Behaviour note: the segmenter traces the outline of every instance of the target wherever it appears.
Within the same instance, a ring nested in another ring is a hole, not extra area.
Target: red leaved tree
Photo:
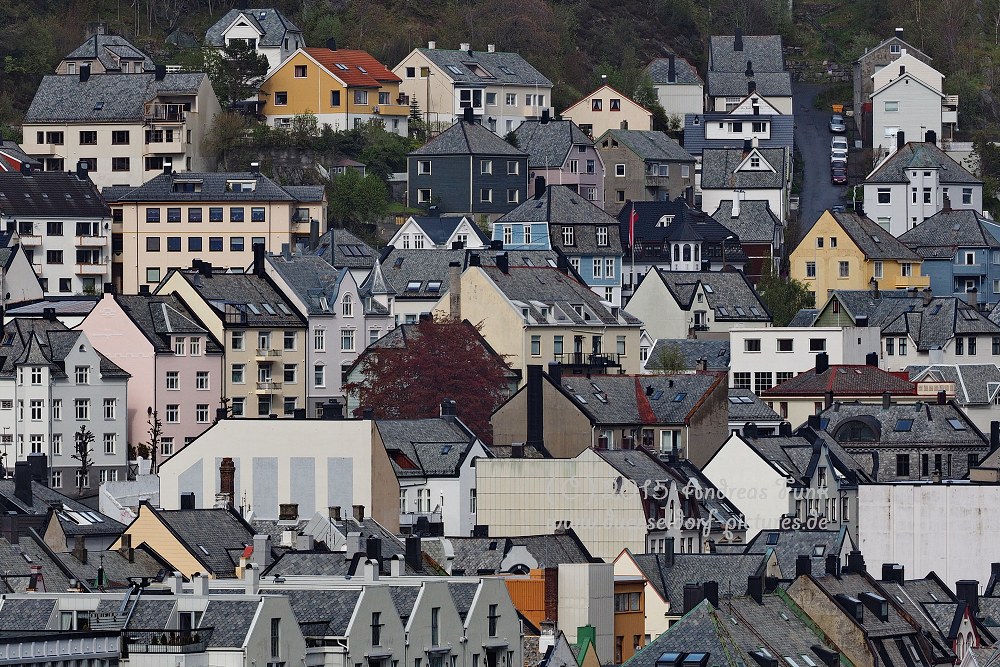
[[[490,415],[509,395],[509,369],[502,357],[489,348],[476,327],[468,322],[436,321],[427,318],[414,325],[405,325],[405,336],[400,336],[401,345],[368,349],[359,364],[362,380],[345,384],[345,391],[357,397],[360,407],[356,412],[356,417],[366,408],[372,409],[375,418],[390,419],[410,419],[439,416],[441,402],[447,398],[456,401],[457,416],[484,442],[491,443]]]

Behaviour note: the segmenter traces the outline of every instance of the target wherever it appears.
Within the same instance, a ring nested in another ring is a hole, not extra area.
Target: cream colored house
[[[434,313],[481,324],[481,334],[499,354],[504,355],[509,366],[526,378],[527,365],[560,362],[567,372],[621,373],[632,374],[640,371],[639,342],[641,322],[624,311],[602,300],[587,287],[562,269],[536,266],[510,266],[506,254],[500,254],[496,266],[470,266],[460,277],[456,298],[452,298],[455,287],[451,286],[434,308]]]
[[[553,84],[517,53],[496,52],[494,45],[488,45],[487,51],[474,51],[468,43],[461,44],[458,50],[438,49],[433,41],[425,48],[417,48],[410,52],[392,71],[403,80],[399,85],[401,95],[416,103],[434,133],[449,127],[464,114],[464,109],[471,107],[475,120],[501,136],[511,132],[524,121],[541,119],[543,112],[551,110]]]
[[[307,241],[312,221],[326,221],[326,198],[323,186],[279,186],[261,173],[254,162],[249,172],[201,173],[171,173],[166,166],[164,172],[137,188],[109,188],[103,193],[112,208],[115,236],[121,239],[121,252],[115,254],[112,276],[124,293],[137,293],[141,286],[156,286],[171,267],[190,266],[195,259],[202,259],[221,267],[247,267],[253,259],[252,246],[259,243],[268,251],[278,253],[283,245]]]
[[[203,73],[167,72],[160,66],[155,71],[129,74],[92,74],[85,68],[77,75],[51,75],[44,77],[24,118],[22,147],[25,153],[42,162],[45,171],[72,171],[81,160],[86,164],[91,178],[99,188],[114,185],[140,186],[170,163],[175,171],[209,170],[212,165],[201,147],[213,118],[222,110],[207,75]]]
[[[561,115],[564,120],[572,120],[586,133],[592,137],[599,137],[609,130],[652,130],[652,114],[642,106],[608,85],[604,85],[563,111]]]

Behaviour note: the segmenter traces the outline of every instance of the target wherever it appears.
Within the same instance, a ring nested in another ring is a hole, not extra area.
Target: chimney
[[[368,421],[372,421],[374,418],[374,408],[367,407],[362,409],[362,419]]]
[[[31,473],[31,480],[48,487],[49,476],[48,472],[47,455],[43,453],[33,453],[28,455],[27,459]]]
[[[162,64],[157,64],[154,68],[154,79],[157,81],[162,81],[165,79],[166,71],[166,66]]]
[[[72,552],[73,557],[82,564],[87,564],[87,549],[85,543],[85,535],[76,535],[74,541]]]
[[[298,517],[298,504],[294,503],[279,503],[279,521],[297,521]]]
[[[544,108],[542,111],[540,122],[543,125],[548,124],[550,117],[550,112],[548,108]]]
[[[311,218],[310,223],[309,250],[314,252],[319,244],[319,221]]]
[[[475,121],[474,115],[474,111],[472,107],[465,107],[463,113],[464,113],[463,118],[464,122],[469,123],[474,123]]]
[[[683,587],[683,613],[686,614],[695,608],[704,598],[704,590],[701,584],[693,583],[685,583]]]
[[[936,141],[937,137],[936,135],[936,131],[932,130],[927,130],[925,134],[925,143],[933,144],[936,145]]]
[[[905,74],[906,73],[905,66],[906,65],[899,65],[899,75],[901,76]]]
[[[829,368],[829,355],[825,352],[821,352],[816,355],[815,372],[818,375],[826,372]]]
[[[235,465],[234,460],[230,457],[224,457],[220,464],[220,492],[225,494],[228,498],[231,505],[235,497]]]
[[[55,308],[51,307],[43,307],[43,320],[50,321],[54,322],[56,320],[55,313]]]
[[[76,167],[76,173],[78,180],[83,181],[87,181],[89,178],[88,173],[89,167],[87,162],[83,160],[78,160]]]
[[[271,563],[271,553],[270,536],[266,534],[254,534],[252,543],[253,549],[251,559],[252,563],[261,570],[267,568]]]
[[[121,555],[125,557],[127,561],[131,563],[134,562],[134,548],[132,548],[131,539],[131,535],[127,533],[120,534],[119,543],[120,545],[118,551]]]
[[[942,212],[951,212],[952,210],[951,202],[949,194],[944,194],[943,197]]]
[[[719,586],[717,581],[707,581],[702,584],[705,599],[709,601],[714,607],[719,608]]]
[[[551,381],[558,386],[561,385],[562,368],[560,362],[549,362],[547,373]],[[997,422],[999,429],[1000,427],[1000,422]]]
[[[847,571],[851,573],[857,574],[866,573],[866,567],[862,553],[858,550],[852,550],[848,555],[848,560]]]
[[[527,365],[527,385],[526,389],[527,411],[527,444],[539,448],[544,444],[544,418],[542,365]]]
[[[331,37],[326,40],[326,47],[331,51],[336,51],[337,49],[336,39]]]
[[[764,580],[763,575],[752,575],[748,577],[748,594],[759,604],[763,604]]]
[[[81,64],[79,71],[79,78],[80,82],[86,82],[89,80],[91,73],[91,64]]]
[[[905,581],[904,572],[904,566],[897,563],[884,563],[882,567],[882,581],[889,582],[894,582],[903,585]]]
[[[975,286],[970,289],[966,291],[966,301],[968,306],[972,308],[978,308],[978,290]]]
[[[519,459],[524,458],[524,442],[512,442],[511,447],[510,458],[515,459]]]
[[[824,392],[824,409],[828,409],[833,406],[834,398],[834,392],[831,390]]]
[[[365,517],[365,505],[353,505],[352,510],[353,518],[359,523],[363,521]]]
[[[495,44],[488,44],[487,47],[487,52],[490,53],[495,53],[496,49]]]
[[[874,352],[866,354],[866,362],[865,362],[867,366],[878,367],[878,353]]]
[[[149,295],[150,293],[150,286],[147,284],[143,284],[139,286],[139,294],[142,295]]]
[[[816,414],[812,414],[807,417],[807,427],[815,431],[821,430],[821,423],[820,416]]]
[[[898,151],[900,149],[906,144],[904,131],[901,130],[896,133],[896,147]]]
[[[922,301],[922,305],[925,307],[929,306],[933,298],[933,292],[929,286],[921,291]]]
[[[947,394],[943,389],[937,393],[937,405],[942,406],[947,405]]]
[[[390,577],[394,578],[398,578],[402,576],[404,571],[404,561],[402,556],[395,554],[390,559]]]
[[[382,557],[382,539],[374,535],[367,536],[366,545],[366,558],[377,561],[381,561]]]
[[[503,241],[498,239],[494,239],[490,241],[489,248],[492,250],[502,250],[504,247]]]
[[[495,262],[498,269],[504,274],[509,274],[509,257],[507,251],[502,253],[498,253],[495,258]]]
[[[840,576],[840,559],[839,554],[832,553],[827,555],[825,561],[825,571],[827,575],[838,577]]]
[[[622,440],[622,450],[629,450],[634,449],[634,437],[630,435],[628,436],[624,436]]]
[[[904,29],[900,27],[896,27],[898,28],[895,28],[895,37],[898,39],[902,40],[903,38],[904,33]]]
[[[751,79],[754,75],[752,61],[748,60],[746,65],[745,76]]]
[[[427,45],[428,50],[432,50],[436,49],[436,41],[428,41],[428,47]]]
[[[756,91],[757,85],[754,79],[747,82],[747,95],[753,95]],[[760,108],[755,106],[754,108],[756,109]]]
[[[965,602],[973,615],[978,616],[979,609],[978,580],[960,580],[956,582],[955,592],[958,599]]]
[[[731,218],[739,218],[741,211],[741,201],[739,198],[739,193],[735,193],[736,195],[732,201],[732,211]]]
[[[193,594],[198,596],[207,597],[210,593],[210,579],[206,574],[197,573],[192,577],[193,589]]]
[[[481,260],[480,256],[477,252],[473,252],[469,254],[468,261],[468,267],[477,267],[481,266]]]
[[[265,275],[264,259],[265,255],[265,248],[263,243],[255,243],[252,245],[253,255],[253,273],[255,276],[262,277]]]
[[[185,492],[180,494],[180,510],[192,510],[196,509],[196,495],[192,492]]]
[[[31,163],[25,162],[21,162],[20,165],[20,172],[22,176],[30,177],[32,173]]]
[[[440,409],[440,416],[450,421],[454,421],[456,418],[456,401],[449,399],[445,399],[441,402]]]
[[[415,572],[422,572],[422,560],[421,537],[418,535],[408,535],[405,541],[405,562],[408,568]]]
[[[546,189],[546,180],[544,176],[535,176],[534,193],[534,199],[539,200],[544,196]]]
[[[172,175],[172,161],[166,159],[163,163],[163,175]]]
[[[449,263],[449,282],[448,286],[449,296],[449,307],[452,321],[461,322],[461,263],[457,261],[453,261]]]
[[[735,29],[734,42],[734,51],[739,52],[743,52],[743,39],[742,30],[739,26]]]
[[[328,516],[330,521],[335,522],[341,522],[341,507],[337,506],[329,506],[328,509]]]
[[[796,578],[812,574],[812,569],[811,556],[801,554],[797,556],[795,564],[795,574]]]
[[[470,49],[470,43],[460,43],[460,47],[459,50],[468,52]]]
[[[751,150],[753,145],[751,139],[746,139],[743,143],[743,155],[745,156],[749,154]]]
[[[363,573],[365,581],[378,581],[380,572],[379,571],[379,566],[377,562],[371,559],[366,559],[363,564]]]
[[[891,395],[888,391],[884,391],[882,395],[882,409],[886,410],[890,409],[892,404]]]
[[[15,496],[25,504],[29,506],[33,505],[31,474],[30,465],[28,461],[16,461],[14,469],[14,476]]]
[[[663,554],[663,566],[669,568],[674,566],[674,558],[675,550],[674,552],[675,538],[673,537],[667,537],[665,540],[665,544]]]
[[[667,83],[676,83],[676,67],[675,62],[676,58],[675,54],[670,54],[668,57],[668,66]]]
[[[252,563],[248,563],[244,569],[245,594],[249,596],[255,596],[259,593],[260,587],[260,570]]]
[[[778,431],[780,436],[785,437],[792,437],[792,427],[790,423],[785,421],[779,423]]]
[[[990,447],[989,452],[992,453],[999,449],[1000,449],[1000,421],[991,421],[990,438]]]
[[[250,162],[250,173],[256,175],[260,175],[260,163],[256,161]]]

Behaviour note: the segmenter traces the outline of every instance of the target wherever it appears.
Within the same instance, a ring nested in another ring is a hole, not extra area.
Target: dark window
[[[97,158],[80,158],[79,162],[84,164],[88,172],[92,173],[97,170]]]
[[[896,473],[897,477],[909,477],[910,461],[909,454],[897,454],[896,461]]]
[[[230,251],[238,251],[240,252],[244,250],[244,237],[230,237]]]
[[[97,131],[80,131],[80,145],[97,145]]]
[[[223,222],[224,220],[223,207],[209,207],[209,222]]]
[[[219,252],[223,251],[224,247],[223,241],[223,237],[209,237],[209,252]]]
[[[200,207],[188,208],[188,222],[197,223],[202,222],[202,210]]]
[[[146,236],[146,248],[147,252],[156,252],[160,251],[160,238],[158,237]]]
[[[63,251],[59,250],[48,250],[46,253],[46,262],[49,264],[63,264]]]
[[[112,131],[112,144],[117,145],[125,145],[129,144],[129,131]]]
[[[202,237],[188,237],[188,250],[192,252],[198,252],[202,251]]]
[[[182,248],[182,241],[181,237],[167,237],[167,252],[180,252]]]
[[[167,222],[181,222],[181,209],[174,207],[167,207]]]
[[[146,223],[156,223],[160,222],[160,208],[146,208]]]
[[[331,106],[335,107],[339,107],[341,104],[341,93],[338,89],[334,91],[331,91]]]
[[[265,207],[251,207],[251,222],[265,222]]]
[[[244,222],[244,207],[230,207],[230,216],[231,222]]]
[[[67,293],[72,291],[72,286],[71,279],[67,278],[59,278],[59,291],[63,293]]]
[[[907,432],[911,431],[913,423],[913,419],[899,419],[897,422],[894,430],[897,432]]]
[[[63,236],[63,222],[47,222],[47,236]]]
[[[287,105],[288,101],[288,95],[287,91],[279,91],[274,93],[274,104],[280,106]]]
[[[112,157],[112,171],[128,171],[130,168],[130,159],[127,157]]]

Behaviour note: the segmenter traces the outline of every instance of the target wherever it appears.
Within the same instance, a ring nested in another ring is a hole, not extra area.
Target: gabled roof
[[[379,254],[364,241],[346,229],[337,228],[326,232],[320,237],[315,254],[324,258],[329,263],[331,254],[330,249],[331,240],[334,245],[334,258],[333,265],[338,268],[370,268],[375,264]]]
[[[740,271],[702,271],[696,272],[666,271],[656,268],[656,273],[675,301],[684,310],[690,310],[700,287],[704,293],[707,304],[713,309],[715,321],[733,321],[770,322],[772,318],[757,293]]]
[[[702,154],[702,189],[783,189],[786,183],[785,177],[787,169],[787,150],[778,148],[753,148],[774,170],[738,170],[747,158],[742,149],[727,149],[705,148]]]
[[[375,425],[379,432],[397,478],[453,477],[458,475],[460,467],[476,441],[476,436],[457,419],[440,418],[377,420]]]
[[[707,213],[689,206],[682,197],[672,201],[646,201],[626,202],[617,215],[623,246],[628,246],[630,217],[633,207],[638,217],[634,227],[637,252],[648,247],[664,246],[664,241],[690,234],[689,240],[699,239],[709,243],[720,244],[729,237],[735,235],[733,231]],[[730,263],[744,263],[748,260],[738,240],[730,239],[725,244],[725,262]],[[721,249],[717,256],[721,257]]]
[[[684,370],[696,370],[699,358],[706,360],[706,371],[728,371],[731,357],[729,339],[657,339],[649,353],[646,368],[652,370],[660,369],[659,361],[660,355],[669,348],[676,348],[684,358],[685,362]]]
[[[279,185],[263,174],[254,172],[183,172],[168,174],[161,173],[147,181],[142,185],[125,190],[121,188],[105,189],[105,196],[109,201],[120,202],[213,202],[217,201],[248,202],[295,201],[296,199]],[[253,191],[233,190],[232,182],[254,182]],[[187,184],[194,184],[201,189],[196,192],[186,191]]]
[[[868,59],[876,54],[883,47],[893,42],[896,42],[910,54],[925,62],[929,62],[933,59],[924,53],[919,49],[913,46],[896,35],[892,35],[875,46],[869,49],[866,48],[865,53],[854,62],[859,62]]]
[[[496,220],[495,224],[530,222],[543,222],[573,225],[607,225],[618,226],[618,221],[593,203],[575,192],[570,186],[548,184],[545,190],[526,200],[509,212]]]
[[[146,511],[153,511],[190,553],[207,566],[215,577],[226,578],[234,577],[238,560],[238,554],[234,559],[234,553],[241,553],[246,546],[253,544],[254,532],[247,523],[230,509],[160,510],[153,510],[151,506],[146,506]]]
[[[686,114],[684,118],[684,149],[694,154],[700,154],[707,148],[742,148],[743,142],[742,138],[732,138],[710,139],[706,138],[706,129],[710,123],[744,122],[749,123],[756,121],[768,122],[770,134],[768,138],[759,137],[759,147],[764,148],[791,148],[794,144],[794,115],[763,115],[759,116],[716,113],[714,114]]]
[[[8,217],[40,218],[57,217],[97,219],[110,218],[110,210],[90,178],[80,179],[72,172],[32,172],[29,177],[17,171],[0,172],[0,213]]]
[[[25,164],[31,165],[33,169],[39,168],[41,164],[38,160],[27,155],[23,150],[16,142],[6,139],[0,138],[0,171],[19,171],[20,165]]]
[[[443,246],[454,234],[463,221],[467,221],[468,226],[483,244],[488,246],[490,242],[489,238],[472,219],[467,216],[410,216],[410,218],[431,240],[436,246]]]
[[[729,422],[743,425],[747,422],[781,422],[781,417],[751,390],[730,388],[728,396],[729,402]]]
[[[491,52],[420,48],[416,50],[438,67],[444,75],[456,84],[514,85],[537,86],[549,88],[554,84],[517,53],[503,52]]]
[[[782,579],[793,580],[796,575],[796,558],[800,555],[809,555],[812,560],[812,572],[818,575],[824,571],[826,555],[832,554],[841,555],[846,544],[849,550],[855,546],[845,526],[835,530],[771,529],[762,530],[746,545],[745,553],[762,555],[772,551],[776,556]]]
[[[262,600],[217,600],[210,600],[202,616],[200,627],[212,627],[213,631],[208,642],[208,648],[241,648],[246,645],[249,632],[258,614],[259,607],[263,604]]]
[[[573,146],[593,146],[593,142],[572,120],[552,120],[545,122],[534,120],[526,120],[518,126],[514,133],[514,144],[528,154],[528,165],[530,169],[543,168],[559,168],[564,164]]]
[[[229,273],[216,269],[205,273],[192,269],[171,270],[180,274],[213,309],[221,320],[230,325],[239,325],[247,327],[304,327],[306,322],[293,305],[266,276],[258,276],[253,273]],[[235,311],[240,317],[227,317],[227,310]]]
[[[0,375],[4,377],[13,377],[18,364],[28,363],[50,366],[51,377],[63,379],[67,377],[65,369],[65,358],[75,347],[77,342],[84,334],[80,331],[68,329],[62,322],[43,319],[18,319],[9,320],[3,328],[4,339],[0,349],[3,360]],[[100,360],[100,378],[115,379],[127,379],[131,375],[94,349]]]
[[[959,249],[971,249],[984,248],[992,250],[1000,249],[1000,226],[971,209],[951,209],[940,211],[898,237],[900,241],[921,257],[927,259],[952,260]]]
[[[848,235],[869,260],[879,260],[890,259],[902,261],[914,261],[918,262],[922,259],[903,243],[878,224],[867,217],[850,212],[832,212],[831,215],[837,223]]]
[[[358,589],[339,590],[335,589],[327,590],[287,589],[279,592],[288,597],[291,608],[304,634],[309,637],[346,637],[350,621],[363,591]]]
[[[261,8],[259,9],[232,9],[208,29],[205,36],[205,45],[220,48],[225,46],[224,32],[241,16],[262,33],[258,45],[265,47],[280,47],[287,32],[301,33],[300,29],[278,10],[271,8]]]
[[[907,171],[933,169],[938,170],[937,181],[943,184],[981,184],[982,181],[978,179],[934,144],[925,142],[909,142],[893,153],[869,174],[864,184],[889,184],[898,183],[907,184],[911,181]]]
[[[905,369],[909,374],[910,380],[914,382],[949,382],[955,385],[955,401],[961,406],[992,405],[1000,390],[1000,369],[994,364],[939,364],[930,366],[909,366]]]
[[[309,315],[335,315],[339,313],[340,290],[346,280],[350,280],[350,271],[345,268],[339,270],[330,265],[324,258],[314,255],[294,255],[287,257],[283,255],[268,255],[265,260],[288,286],[305,306]]]
[[[151,70],[155,67],[152,59],[124,37],[119,35],[95,34],[63,58],[63,60],[78,60],[82,59],[99,60],[106,70],[120,70],[120,59],[143,61],[143,69]]]
[[[709,46],[710,54],[710,71],[719,72],[744,72],[748,61],[752,62],[754,72],[785,72],[785,66],[782,39],[780,35],[717,35],[711,37]],[[738,42],[742,42],[740,50],[736,50]]]
[[[647,161],[695,162],[695,157],[682,148],[677,142],[662,132],[650,130],[632,130],[610,129],[594,142],[597,146],[602,147],[605,141],[617,141],[619,145],[627,147],[641,159]]]
[[[815,368],[801,373],[763,392],[765,397],[821,396],[831,390],[835,396],[881,396],[885,391],[892,395],[903,396],[916,395],[916,386],[911,382],[875,366],[863,365],[842,365],[832,364],[821,373],[817,373]]]
[[[387,83],[400,83],[401,79],[373,56],[364,50],[341,49],[334,51],[328,48],[306,48],[302,50],[314,60],[319,63],[348,87],[378,88]]]
[[[816,431],[808,427],[803,427],[791,435],[756,435],[744,429],[740,439],[776,471],[796,484],[801,484],[810,477],[821,462],[820,456],[823,446],[825,446],[837,471],[845,477],[841,484],[854,484],[872,480],[860,463],[835,440],[823,431]]]
[[[526,157],[526,154],[515,148],[484,126],[475,122],[470,123],[460,120],[421,147],[408,154],[412,156],[474,155],[495,156]]]
[[[195,95],[208,76],[204,73],[167,72],[162,80],[156,80],[154,73],[126,74],[93,74],[83,83],[78,76],[62,75],[48,75],[43,77],[24,119],[25,124],[107,122],[120,121],[143,122],[145,105],[161,95]],[[133,141],[140,141],[142,137],[134,137]]]
[[[116,303],[154,347],[157,353],[172,353],[174,348],[172,337],[177,334],[203,334],[206,339],[205,353],[210,354],[221,354],[222,348],[197,319],[184,302],[174,295],[116,295],[114,297]]]
[[[713,97],[743,97],[749,92],[749,83],[753,81],[756,85],[756,93],[764,97],[792,97],[791,75],[787,72],[760,72],[755,63],[753,77],[747,77],[743,71],[733,72],[726,72],[708,71],[707,76],[707,93]]]
[[[840,402],[820,413],[825,431],[844,445],[856,444],[866,446],[887,446],[903,451],[932,443],[935,448],[962,447],[987,447],[988,441],[960,408],[950,402],[940,406],[935,403],[893,404],[886,408],[880,403]],[[847,430],[840,430],[852,422],[861,422],[874,434],[875,440],[854,441]],[[900,422],[909,422],[909,428],[904,430],[897,428]]]
[[[562,375],[560,386],[567,398],[597,426],[656,424],[687,424],[704,402],[724,378],[724,374],[712,373],[665,375],[593,375],[588,378],[572,375]]]
[[[685,584],[712,581],[719,583],[719,591],[731,592],[735,595],[741,595],[745,593],[749,576],[763,572],[767,557],[757,554],[707,553],[685,553],[665,554],[657,553],[629,554],[638,568],[660,596],[671,605],[671,615],[679,615],[683,607],[683,593]],[[692,645],[691,650],[698,648]]]
[[[976,307],[971,307],[962,299],[955,297],[934,297],[929,304],[913,311],[906,311],[899,314],[893,319],[886,319],[881,325],[883,335],[908,335],[915,343],[919,351],[942,348],[958,334],[981,334],[996,335],[1000,334],[1000,327],[985,316]]]
[[[674,85],[678,84],[697,85],[703,85],[703,81],[696,68],[683,57],[674,55],[675,81],[669,81],[669,57],[665,57],[653,59],[643,71],[651,80],[654,85]]]
[[[906,72],[888,81],[883,85],[871,93],[871,98],[874,102],[876,96],[881,94],[902,82],[907,85],[912,81],[934,94],[938,99],[942,99],[946,97],[940,88],[936,88],[915,75],[911,72]],[[904,66],[900,65],[901,69]],[[932,71],[937,72],[931,68]]]
[[[739,239],[741,243],[773,243],[776,232],[784,229],[778,217],[770,210],[767,200],[740,200],[738,216],[733,217],[733,200],[722,200],[718,208],[711,216],[721,224],[731,230]]]
[[[446,553],[454,557],[451,563],[452,575],[500,574],[510,570],[510,562],[505,563],[512,550],[519,547],[537,562],[537,568],[552,568],[564,564],[578,564],[595,562],[583,542],[571,531],[563,533],[510,537],[449,537],[438,540],[425,540],[422,546],[435,559],[446,560]]]

